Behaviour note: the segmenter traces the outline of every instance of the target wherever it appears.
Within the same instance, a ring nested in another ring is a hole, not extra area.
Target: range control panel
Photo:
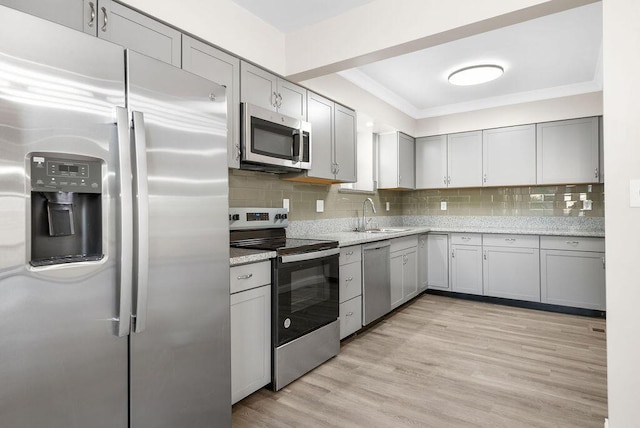
[[[103,162],[89,158],[81,160],[35,155],[31,156],[31,190],[43,192],[68,192],[91,193],[101,193],[101,167]]]
[[[229,225],[231,230],[269,228],[283,228],[288,226],[288,209],[284,208],[229,208]]]

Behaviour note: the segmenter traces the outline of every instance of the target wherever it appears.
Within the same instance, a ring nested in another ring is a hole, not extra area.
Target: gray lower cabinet
[[[428,287],[428,243],[427,245],[428,233],[418,235],[418,263],[418,293],[425,291]]]
[[[271,265],[269,261],[258,263],[231,267],[230,274],[230,288],[231,364],[232,402],[233,404],[271,382],[271,287],[270,283]]]
[[[361,246],[359,245],[340,248],[340,254],[339,293],[340,311],[339,309],[340,327],[340,340],[358,331],[362,326],[362,275]]]
[[[418,294],[417,261],[417,251],[418,241],[417,236],[411,236],[407,237],[391,239],[390,258],[391,298],[391,310],[414,297]]]
[[[253,65],[242,60],[240,68],[241,72],[240,81],[241,79],[240,94],[241,102],[250,103],[268,109],[272,110],[291,117],[307,121],[307,89],[287,81],[259,67]]]
[[[484,294],[489,296],[536,302],[540,302],[540,262],[539,237],[531,235],[511,235],[493,234],[491,235],[483,235],[483,280]]]
[[[182,35],[182,68],[226,87],[227,105],[227,136],[228,142],[227,155],[229,168],[240,168],[240,115],[239,111],[240,95],[240,60],[233,56],[186,35]]]
[[[483,266],[482,235],[470,233],[468,234],[453,233],[450,238],[451,244],[451,291],[462,293],[479,295],[483,295]]]
[[[446,290],[450,290],[449,277],[449,253],[448,249],[449,245],[448,240],[448,234],[441,234],[429,233],[427,236],[427,285],[429,289]]]
[[[605,265],[604,238],[560,237],[550,237],[542,236],[541,241],[541,298],[543,303],[598,310],[606,310]]]

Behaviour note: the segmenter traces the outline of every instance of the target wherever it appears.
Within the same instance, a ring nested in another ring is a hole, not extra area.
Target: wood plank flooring
[[[342,343],[341,354],[276,393],[262,389],[233,406],[233,427],[546,427],[602,427],[607,410],[605,320],[531,310],[431,295],[423,295],[365,332]]]

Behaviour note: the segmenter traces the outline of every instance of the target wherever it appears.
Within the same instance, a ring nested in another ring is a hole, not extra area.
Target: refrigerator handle
[[[149,231],[148,222],[149,218],[146,143],[144,116],[142,112],[133,111],[133,115],[135,172],[134,183],[136,193],[135,216],[135,237],[134,242],[136,247],[134,263],[134,272],[135,292],[133,322],[133,331],[137,333],[141,332],[146,328],[147,296],[148,291]]]
[[[130,321],[132,290],[133,220],[131,215],[132,209],[132,196],[131,179],[132,175],[130,151],[130,139],[128,113],[126,108],[116,107],[116,121],[118,137],[118,150],[119,170],[117,174],[118,179],[119,207],[119,234],[118,238],[119,246],[119,309],[118,317],[113,320],[117,322],[115,334],[120,337],[128,335],[130,331]]]

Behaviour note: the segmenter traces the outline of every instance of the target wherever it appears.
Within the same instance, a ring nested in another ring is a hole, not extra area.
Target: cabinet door
[[[404,253],[401,251],[391,253],[390,258],[390,267],[391,287],[390,291],[391,295],[391,309],[398,307],[403,301],[403,277],[404,257]]]
[[[567,251],[553,250],[541,250],[541,299],[543,303],[547,303],[582,308],[601,310],[606,310],[605,273],[604,253],[598,252]]]
[[[334,121],[334,148],[336,168],[335,179],[342,182],[357,182],[357,135],[356,112],[338,104],[335,104]],[[313,137],[315,140],[315,124],[311,120]]]
[[[37,1],[15,0],[0,0],[0,4],[27,13],[83,32],[86,26],[93,30],[90,34],[96,35],[97,9],[97,0],[90,1],[84,0],[59,0]]]
[[[277,90],[277,77],[266,71],[241,60],[240,70],[241,68],[241,85],[240,89],[241,93],[241,102],[250,103],[271,110],[276,111]]]
[[[427,234],[423,234],[419,236],[418,247],[418,262],[417,260],[418,268],[418,282],[419,292],[426,290],[428,285],[428,274],[427,266],[428,262],[427,241]]]
[[[403,278],[403,301],[407,301],[418,295],[418,280],[417,257],[417,248],[413,248],[413,249],[406,251],[404,255]]]
[[[339,290],[339,302],[342,303],[355,297],[362,294],[362,289],[361,262],[355,262],[347,265],[340,266],[339,279],[340,279]]]
[[[483,295],[482,253],[482,246],[451,245],[451,291],[470,294]]]
[[[398,140],[398,187],[406,189],[415,189],[415,140],[411,137],[405,134],[399,133]]]
[[[312,168],[308,172],[309,177],[319,178],[331,180],[334,179],[333,162],[333,145],[334,125],[333,121],[334,113],[334,103],[331,101],[312,92],[308,92],[308,120],[312,125],[312,147],[311,158]]]
[[[486,130],[482,132],[483,180],[483,186],[531,185],[536,183],[536,130],[535,125],[528,125]]]
[[[176,30],[124,6],[116,2],[107,0],[99,2],[98,20],[98,37],[102,38],[148,56],[179,67],[181,66],[181,33]]]
[[[483,268],[484,280],[484,290],[486,296],[500,297],[527,301],[540,302],[540,275],[539,250],[530,248],[485,247],[484,248],[484,264]]]
[[[340,340],[358,331],[362,326],[362,300],[361,296],[358,296],[340,304],[340,311],[339,315],[340,321]]]
[[[482,130],[462,133],[452,134],[448,135],[448,187],[475,187],[482,186]]]
[[[239,105],[240,101],[239,92],[239,73],[240,63],[239,59],[183,34],[182,41],[182,68],[226,87],[227,107],[227,148],[228,168],[240,168],[240,150],[239,133],[240,129],[239,116]]]
[[[448,235],[444,234],[427,234],[427,282],[429,288],[444,290],[449,290],[449,278]]]
[[[537,176],[538,184],[579,183],[593,183],[599,181],[599,140],[598,117],[543,123],[537,124],[537,153],[538,171]]]
[[[270,285],[265,286],[230,295],[231,361],[232,403],[235,403],[245,397],[271,382],[271,300]]]
[[[307,90],[300,86],[282,79],[277,79],[278,89],[278,110],[281,114],[307,121]]]
[[[379,135],[378,146],[378,188],[383,189],[391,188],[392,189],[398,188],[399,163],[398,156],[398,138],[397,133],[386,133]]]
[[[420,189],[427,188],[442,188],[447,187],[447,135],[439,135],[441,136],[424,137],[416,139],[415,145],[415,170],[416,188]]]

